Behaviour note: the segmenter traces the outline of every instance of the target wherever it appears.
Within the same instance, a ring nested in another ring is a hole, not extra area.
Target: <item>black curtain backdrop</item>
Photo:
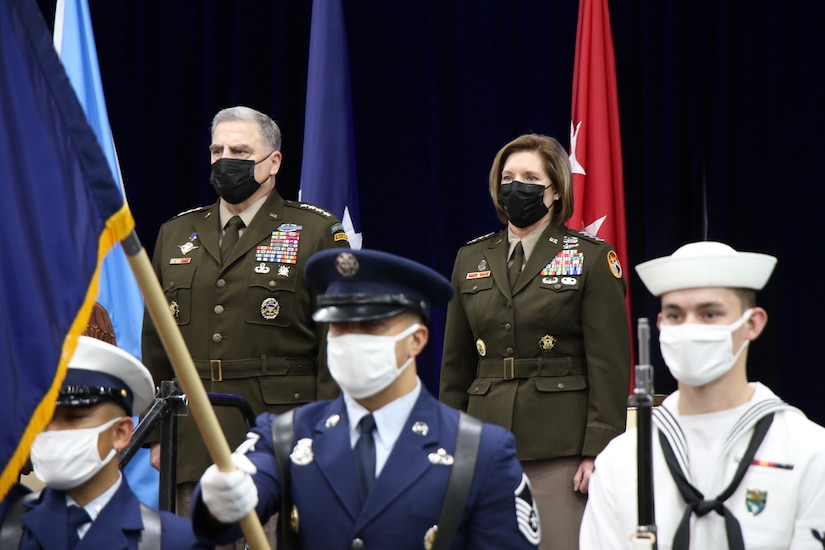
[[[822,83],[825,3],[788,0],[615,0],[610,3],[619,88],[629,247],[625,268],[630,278],[633,320],[647,316],[654,325],[659,302],[649,296],[631,267],[698,239],[722,240],[741,250],[777,255],[780,263],[759,300],[771,317],[763,336],[750,347],[749,373],[820,423],[825,423],[820,352],[823,261],[818,246],[823,191],[819,167],[825,145]],[[357,165],[364,246],[399,254],[432,266],[449,278],[457,249],[469,239],[500,228],[486,190],[488,169],[498,148],[524,131],[550,134],[568,146],[578,1],[572,0],[455,1],[419,0],[344,0],[349,39]],[[127,192],[139,235],[150,255],[159,225],[180,211],[216,200],[209,183],[209,122],[217,109],[243,103],[270,114],[282,128],[284,163],[276,185],[284,198],[297,198],[301,162],[311,2],[280,0],[205,0],[120,2],[89,0],[104,87]],[[445,313],[436,311],[431,342],[419,368],[425,384],[436,393]],[[676,387],[660,358],[655,329],[651,339],[657,392],[668,393]],[[38,0],[48,23],[53,24],[54,0]]]

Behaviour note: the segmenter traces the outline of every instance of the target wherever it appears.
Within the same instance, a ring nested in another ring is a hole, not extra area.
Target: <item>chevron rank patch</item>
[[[537,546],[541,539],[541,533],[540,522],[537,507],[532,495],[530,482],[526,474],[522,473],[522,479],[515,491],[515,509],[517,522],[519,530],[530,543]]]

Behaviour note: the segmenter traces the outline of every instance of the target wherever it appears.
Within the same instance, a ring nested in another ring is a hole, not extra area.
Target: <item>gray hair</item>
[[[234,106],[219,111],[214,117],[211,124],[211,135],[213,135],[218,124],[223,122],[238,121],[249,121],[257,123],[262,137],[265,144],[269,146],[274,151],[280,151],[282,138],[280,128],[269,116],[251,108],[243,106]]]

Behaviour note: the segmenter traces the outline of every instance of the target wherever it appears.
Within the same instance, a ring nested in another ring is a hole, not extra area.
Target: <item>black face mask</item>
[[[501,184],[499,189],[498,202],[502,208],[508,220],[515,226],[519,228],[526,228],[537,222],[546,215],[549,209],[544,203],[544,193],[547,187],[536,184],[527,184],[517,181],[506,184]]]
[[[260,161],[246,160],[227,158],[222,158],[212,164],[210,182],[219,196],[231,204],[239,204],[251,197],[260,187],[261,183],[256,182],[254,173],[256,165],[270,157],[268,156]]]

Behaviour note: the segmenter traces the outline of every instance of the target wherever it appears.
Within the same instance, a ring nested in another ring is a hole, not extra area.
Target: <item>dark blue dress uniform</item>
[[[402,550],[425,548],[425,538],[431,528],[437,524],[451,469],[429,457],[442,449],[452,456],[455,450],[459,412],[439,402],[423,389],[400,436],[363,507],[360,503],[358,479],[350,441],[349,425],[343,396],[331,402],[313,403],[297,409],[295,419],[295,442],[308,438],[312,457],[293,457],[290,466],[294,502],[301,547],[307,549],[365,548]],[[516,458],[515,440],[509,432],[497,426],[484,424],[474,479],[453,548],[482,549],[516,549],[537,547],[530,540],[538,528],[532,513],[532,497],[523,484],[522,470]],[[280,496],[280,477],[272,443],[271,424],[275,415],[262,414],[242,447],[258,471],[253,477],[259,493],[258,515],[263,521],[278,511]],[[192,520],[197,535],[217,535],[208,528],[208,512],[197,491]],[[219,534],[217,543],[235,541],[241,534],[236,524]],[[426,424],[427,430],[413,429],[417,423]]]
[[[414,389],[404,390],[411,398],[420,391],[384,464],[362,504],[356,456],[352,441],[346,394],[334,400],[311,403],[294,410],[293,435],[288,465],[291,499],[291,526],[303,549],[431,549],[454,465],[467,464],[455,451],[460,417],[458,410],[439,402],[416,380]],[[431,304],[447,303],[452,293],[449,282],[433,270],[406,259],[377,251],[357,250],[342,252],[328,250],[317,253],[306,265],[308,283],[321,290],[313,318],[318,322],[344,323],[339,330],[356,334],[371,323],[413,311],[429,321]],[[477,550],[535,548],[540,540],[539,520],[528,481],[517,458],[514,435],[502,427],[484,423],[471,485],[451,547]],[[277,415],[264,412],[240,449],[258,469],[252,477],[258,492],[257,514],[264,521],[281,509],[282,481],[273,443],[272,425]],[[238,525],[222,524],[212,518],[197,486],[191,517],[196,534],[222,542],[235,541],[240,534]],[[396,402],[398,398],[375,408],[371,412]],[[362,324],[358,327],[346,327],[347,323]]]
[[[123,476],[121,485],[111,499],[103,508],[74,550],[136,550],[144,527],[141,514],[140,503]],[[68,547],[65,530],[55,527],[67,525],[67,510],[65,492],[45,488],[41,500],[26,504],[30,509],[22,515],[22,520],[26,528],[20,546],[20,550],[57,550]],[[169,512],[161,511],[161,549],[214,548],[211,544],[199,543],[193,533],[190,522]]]

